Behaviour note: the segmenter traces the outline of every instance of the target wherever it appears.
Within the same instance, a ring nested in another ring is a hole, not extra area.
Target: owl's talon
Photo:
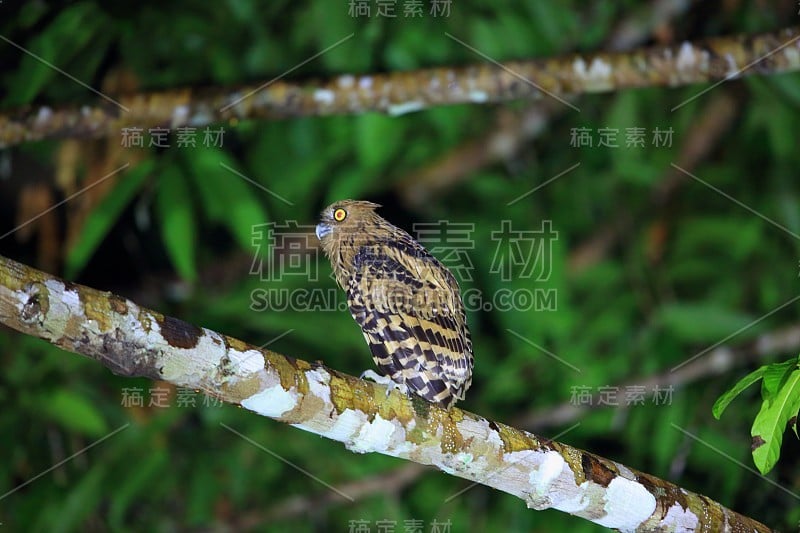
[[[386,376],[382,376],[378,374],[373,370],[369,369],[364,371],[360,374],[359,379],[368,379],[375,382],[384,383],[384,380],[388,378]]]
[[[386,396],[388,396],[393,390],[397,390],[403,394],[408,394],[408,385],[395,383],[389,376],[383,376],[378,374],[372,370],[366,370],[360,375],[360,379],[364,379],[367,378],[376,383],[384,385],[387,387]]]

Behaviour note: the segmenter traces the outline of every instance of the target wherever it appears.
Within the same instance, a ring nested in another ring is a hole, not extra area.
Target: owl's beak
[[[321,223],[316,226],[315,231],[317,237],[320,241],[326,236],[331,233],[332,229],[329,225],[324,223]]]

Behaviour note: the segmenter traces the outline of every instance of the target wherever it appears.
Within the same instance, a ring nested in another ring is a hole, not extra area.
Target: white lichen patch
[[[466,466],[472,463],[474,458],[472,454],[470,453],[465,453],[461,452],[457,454],[456,455],[456,460],[463,465]]]
[[[489,421],[481,418],[475,419],[469,418],[465,418],[456,424],[456,429],[464,439],[473,439],[479,442],[485,442],[490,454],[495,454],[502,451],[503,447],[503,442],[499,435],[497,430],[493,429]]]
[[[697,55],[693,46],[688,42],[684,42],[681,46],[676,61],[676,65],[679,70],[689,69],[695,67],[698,62]]]
[[[389,105],[387,112],[392,116],[396,116],[419,110],[424,108],[424,103],[420,101],[415,100],[397,104]]]
[[[468,479],[485,479],[487,475],[490,476],[491,472],[487,473],[489,468],[489,463],[485,456],[480,455],[476,456],[468,452],[459,452],[454,454],[442,454],[433,464],[443,471],[452,475]]]
[[[793,47],[788,47],[784,50],[784,54],[789,64],[796,67],[796,66],[800,65],[800,49]]]
[[[392,444],[392,449],[390,455],[394,457],[409,458],[413,452],[417,449],[417,445],[411,442],[405,441],[398,441],[398,439],[395,439],[396,442]]]
[[[178,126],[187,122],[189,114],[189,109],[188,105],[179,105],[175,107],[172,114],[171,123],[172,127]]]
[[[547,493],[551,484],[561,473],[566,463],[562,456],[558,452],[552,451],[547,451],[535,459],[539,466],[531,470],[529,477],[529,482],[534,492],[538,495],[542,495]]]
[[[164,353],[161,375],[164,380],[190,386],[198,387],[212,376],[227,352],[220,334],[207,329],[203,328],[203,334],[198,337],[196,345],[185,349],[171,346]],[[167,342],[161,335],[157,321],[152,321],[150,330],[147,336],[152,345],[163,345]],[[191,351],[191,357],[189,360],[182,352]]]
[[[613,463],[617,469],[620,476],[627,479],[632,480],[636,480],[636,475],[626,466],[613,460]]]
[[[309,388],[309,392],[313,395],[322,399],[326,405],[332,404],[330,393],[330,381],[331,377],[329,373],[323,369],[320,368],[307,371],[305,373]]]
[[[604,517],[592,520],[597,524],[622,531],[633,531],[645,520],[651,516],[656,507],[656,499],[642,484],[620,477],[614,477],[606,488],[605,501],[603,509],[606,513]]]
[[[488,444],[498,449],[502,449],[504,445],[498,431],[493,430],[487,423],[487,435],[486,440]]]
[[[504,463],[508,465],[519,464],[532,457],[537,453],[543,454],[545,452],[537,452],[533,450],[521,450],[519,451],[509,452],[504,454],[502,459]]]
[[[53,115],[51,108],[47,106],[42,106],[39,110],[37,114],[36,121],[37,124],[41,124],[45,123],[51,119]]]
[[[78,313],[83,314],[83,310],[80,301],[80,296],[78,292],[74,290],[66,290],[65,286],[62,282],[55,280],[47,280],[45,284],[52,295],[60,293],[60,301],[71,309],[73,313]]]
[[[211,114],[207,109],[201,109],[196,111],[190,118],[188,124],[191,126],[203,126],[215,121],[216,117]],[[239,106],[234,106],[232,109],[239,111],[237,114],[244,115],[247,111]],[[232,101],[239,103],[239,99],[235,99]],[[268,94],[265,90],[262,94]],[[258,98],[258,92],[256,96]]]
[[[306,424],[301,424],[295,425],[306,430],[336,441],[345,443],[349,442],[356,433],[367,420],[366,414],[360,411],[347,408],[340,414],[339,414],[332,426],[326,429],[319,429],[315,427],[310,427]]]
[[[587,509],[592,501],[592,495],[598,495],[601,491],[600,487],[585,480],[581,485],[576,485],[568,491],[560,492],[555,492],[550,495],[551,502],[551,507],[560,511],[572,514],[580,515],[581,512]]]
[[[698,526],[699,521],[697,516],[689,510],[685,510],[679,503],[674,503],[668,510],[666,515],[661,522],[661,524],[671,531],[696,531]]]
[[[592,61],[588,68],[585,61],[581,58],[577,58],[573,63],[573,70],[577,78],[582,79],[587,90],[608,90],[613,88],[611,65],[599,57],[595,57]]]
[[[576,484],[574,474],[563,456],[555,451],[532,451],[511,453],[506,455],[504,461],[509,464],[513,461],[524,462],[524,468],[528,475],[527,479],[530,489],[525,491],[527,507],[539,510],[553,508],[582,516],[581,512],[588,508],[593,501],[602,501],[602,486],[586,481],[580,485]],[[599,516],[600,510],[593,516]],[[518,455],[524,453],[528,454],[525,456]]]
[[[261,415],[276,419],[297,406],[299,396],[294,387],[287,391],[279,383],[273,386],[259,392],[241,402],[242,406]]]
[[[358,87],[363,90],[368,90],[372,88],[373,82],[373,78],[369,76],[363,76],[359,78]]]
[[[726,79],[734,78],[740,75],[741,71],[737,64],[735,59],[732,54],[726,53],[724,57],[728,65],[728,71],[726,75]]]
[[[43,296],[41,287],[37,285],[30,285],[23,289],[16,292],[17,308],[20,314],[28,320],[39,322],[43,320],[47,322],[47,328],[52,334],[54,338],[60,338],[65,335],[70,324],[76,325],[76,317],[85,317],[85,311],[78,292],[74,290],[67,290],[65,284],[59,280],[46,280],[44,284],[46,288],[47,296],[46,304],[38,299]],[[89,328],[91,325],[95,331],[99,332],[97,322],[78,320],[81,326]],[[37,298],[31,297],[38,294]]]
[[[387,452],[394,433],[397,428],[392,421],[383,419],[379,414],[375,416],[374,420],[363,425],[358,433],[347,446],[348,449],[356,453],[379,452],[385,453]]]
[[[314,101],[322,104],[329,105],[333,103],[335,99],[335,94],[333,91],[326,89],[317,89],[314,93],[313,97]]]
[[[353,87],[355,83],[355,78],[351,75],[347,74],[339,76],[337,82],[339,87],[343,89],[349,89]]]
[[[244,352],[240,352],[231,348],[228,353],[230,359],[232,363],[232,369],[239,377],[245,377],[246,375],[264,370],[265,366],[265,360],[262,353],[257,350],[248,350]]]
[[[708,51],[697,48],[688,42],[684,42],[679,48],[677,57],[675,59],[675,64],[678,75],[671,77],[672,81],[680,79],[692,79],[696,72],[708,72],[710,55]],[[671,59],[671,53],[666,59]]]
[[[367,413],[356,409],[347,408],[336,416],[333,411],[324,408],[313,418],[294,426],[327,438],[343,443],[347,449],[355,453],[378,452],[387,455],[397,457],[401,456],[406,457],[408,453],[416,449],[416,445],[405,440],[406,433],[400,422],[396,420],[382,418],[378,413],[371,422]]]
[[[457,474],[458,470],[451,466],[449,462],[439,461],[432,463],[443,472],[449,475],[454,476]]]
[[[471,102],[480,103],[488,101],[488,95],[485,91],[477,90],[472,90],[468,93],[468,97]]]

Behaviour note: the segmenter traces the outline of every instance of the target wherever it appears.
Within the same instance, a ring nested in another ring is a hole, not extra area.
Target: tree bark
[[[624,52],[581,54],[501,63],[481,53],[478,43],[466,43],[460,36],[445,34],[440,37],[457,47],[464,46],[482,59],[480,63],[464,67],[442,67],[384,74],[343,75],[301,83],[282,80],[283,75],[258,85],[201,89],[179,88],[158,92],[104,97],[89,105],[60,107],[42,106],[9,111],[0,115],[0,148],[20,143],[50,138],[122,136],[125,128],[184,127],[195,128],[213,123],[235,124],[238,120],[258,118],[263,119],[341,114],[359,114],[372,111],[400,114],[441,105],[500,102],[519,99],[549,97],[574,110],[580,109],[563,99],[568,95],[614,91],[627,88],[662,86],[677,87],[696,83],[721,82],[752,74],[767,74],[800,70],[800,25],[770,33],[740,36],[727,36]],[[710,90],[712,86],[676,104],[675,110]],[[351,35],[334,44],[347,41]]]
[[[444,410],[418,397],[408,397],[395,391],[387,396],[384,386],[358,379],[321,365],[285,356],[141,307],[125,298],[62,280],[0,256],[0,322],[20,332],[46,340],[66,350],[92,357],[119,375],[165,380],[180,387],[198,388],[226,402],[237,404],[261,415],[340,442],[355,453],[376,452],[435,467],[443,471],[514,495],[533,509],[554,508],[610,528],[626,531],[771,531],[765,525],[731,511],[715,501],[609,459],[496,422],[457,408]]]

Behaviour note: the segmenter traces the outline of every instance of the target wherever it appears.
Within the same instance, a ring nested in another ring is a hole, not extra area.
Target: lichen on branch
[[[344,74],[325,79],[300,82],[278,79],[247,86],[197,89],[184,87],[161,91],[101,98],[87,105],[56,107],[47,105],[0,112],[0,148],[22,143],[50,138],[77,137],[103,137],[121,133],[124,127],[196,127],[218,122],[235,123],[240,120],[350,114],[359,114],[372,111],[400,114],[443,105],[470,103],[479,104],[548,97],[574,109],[578,108],[562,99],[568,95],[604,92],[629,88],[664,86],[674,87],[707,82],[722,82],[742,76],[800,71],[800,25],[769,33],[741,36],[724,36],[677,44],[610,53],[572,54],[556,57],[504,62],[486,61],[463,67],[440,67],[382,74]],[[467,43],[451,35],[453,46],[461,45],[480,53],[478,43]]]
[[[178,386],[202,389],[228,403],[238,404],[254,412],[339,442],[355,453],[376,452],[436,467],[447,473],[509,493],[523,500],[532,509],[557,509],[607,527],[627,531],[771,531],[766,526],[734,512],[712,500],[600,456],[508,426],[454,407],[447,411],[418,397],[408,397],[395,391],[387,396],[385,387],[335,371],[319,363],[311,363],[255,347],[237,339],[160,314],[115,295],[65,281],[0,256],[0,323],[19,331],[46,340],[66,350],[92,357],[117,374],[165,380]]]

